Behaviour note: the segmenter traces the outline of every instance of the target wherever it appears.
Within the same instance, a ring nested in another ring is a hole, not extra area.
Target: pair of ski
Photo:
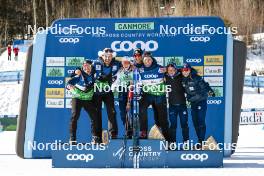
[[[132,129],[133,133],[132,137],[133,145],[133,167],[135,168],[139,168],[139,143],[139,103],[140,95],[139,78],[139,74],[138,69],[134,69],[133,74],[133,90],[130,90],[129,95],[129,101],[132,102],[133,109],[132,120]],[[123,152],[121,165],[122,169],[124,167],[125,159],[125,155],[127,148],[127,137],[128,139],[127,133],[130,127],[131,126],[129,122],[130,122],[131,114],[129,110],[127,113],[125,127],[125,133],[123,141]]]

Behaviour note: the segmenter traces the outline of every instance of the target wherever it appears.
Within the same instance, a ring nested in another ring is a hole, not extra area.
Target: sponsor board
[[[154,30],[154,22],[148,22],[146,23],[115,23],[115,30]]]
[[[84,59],[84,57],[66,57],[66,66],[72,66],[77,67],[82,66]]]
[[[204,75],[207,76],[222,76],[223,74],[223,66],[204,66]]]
[[[210,86],[223,86],[223,77],[204,77],[204,80],[209,83]]]
[[[46,57],[46,66],[64,66],[65,65],[65,61],[64,57]]]
[[[46,77],[64,77],[64,68],[62,67],[46,67]]]
[[[213,90],[215,94],[215,97],[223,97],[223,87],[211,87]]]
[[[183,57],[181,56],[173,56],[169,57],[165,57],[164,60],[165,66],[169,65],[167,64],[173,63],[177,65],[175,66],[183,66]]]
[[[62,80],[48,80],[47,83],[49,85],[60,85],[64,84],[64,81]]]
[[[200,58],[187,58],[186,61],[187,63],[191,64],[195,63],[193,64],[198,64],[202,62],[202,59]]]
[[[162,151],[160,150],[156,150],[152,149],[152,146],[139,146],[139,154],[138,152],[139,157],[139,161],[152,161],[159,160],[162,156]],[[119,148],[117,151],[113,152],[113,157],[118,159],[121,160],[123,156],[124,155],[126,154],[128,158],[128,160],[130,160],[132,161],[134,156],[133,152],[133,148],[134,147],[130,146],[126,149],[123,147]],[[127,153],[127,154],[125,153],[126,151]]]
[[[143,50],[150,51],[152,52],[157,50],[159,46],[157,42],[153,40],[149,40],[151,41],[145,41],[147,42],[141,41],[133,41],[135,42],[129,41],[116,41],[112,42],[111,47],[113,50],[117,52],[122,51],[127,52],[133,50],[137,48],[141,48]]]
[[[223,55],[211,55],[209,56],[204,56],[204,65],[223,65]]]
[[[206,36],[192,36],[194,37],[190,37],[190,41],[193,42],[204,42],[205,43],[210,41],[212,39],[210,37]]]
[[[67,75],[69,76],[73,73],[74,73],[75,70],[74,69],[71,69],[67,70]]]
[[[45,107],[48,108],[64,108],[64,99],[48,99],[47,97]]]
[[[72,108],[72,99],[66,99],[66,108]]]
[[[65,80],[65,84],[69,83],[68,82],[71,78],[72,77],[66,77]]]
[[[263,124],[264,122],[264,111],[256,111],[254,112],[241,112],[240,119],[240,124],[243,125],[258,124]]]
[[[210,99],[208,99],[207,102],[207,104],[212,105],[218,105],[222,104],[222,100]]]
[[[66,154],[66,159],[69,161],[79,161],[88,162],[93,160],[94,159],[94,155],[92,154],[68,154],[67,156]]]
[[[204,153],[200,153],[202,154],[198,153],[194,154],[190,153],[183,153],[185,154],[181,154],[180,158],[182,159],[180,160],[187,161],[198,161],[202,162],[208,160],[208,154]]]
[[[63,38],[59,38],[59,42],[62,44],[75,44],[80,42],[80,39],[78,38],[71,38],[61,37]]]
[[[203,76],[204,74],[203,70],[204,72],[203,66],[192,66],[197,72],[199,76]]]
[[[46,95],[45,93],[46,97],[47,98],[64,98],[64,88],[46,88]]]
[[[156,60],[159,65],[164,66],[164,58],[162,57],[155,57]]]
[[[66,89],[65,90],[65,97],[67,98],[71,98],[72,96],[72,94],[70,90]]]

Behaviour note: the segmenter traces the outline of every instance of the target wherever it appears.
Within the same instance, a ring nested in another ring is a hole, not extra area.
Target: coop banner
[[[143,66],[137,69],[143,83],[157,84],[157,80],[164,83],[164,67],[171,63],[177,69],[179,74],[184,69],[187,73],[190,68],[192,72],[184,78],[179,83],[187,96],[186,109],[184,105],[172,104],[167,102],[169,93],[158,95],[151,95],[143,93],[139,108],[141,113],[143,105],[147,108],[147,116],[140,114],[139,134],[144,140],[148,140],[150,129],[156,124],[162,140],[170,141],[172,137],[176,143],[196,143],[204,141],[212,141],[216,144],[224,144],[225,97],[226,59],[227,31],[222,20],[216,17],[191,17],[189,18],[131,18],[109,19],[69,19],[57,20],[47,31],[46,37],[44,58],[34,58],[43,63],[39,74],[41,75],[39,96],[37,105],[34,129],[26,133],[32,137],[26,138],[24,149],[28,156],[33,158],[44,157],[51,157],[51,149],[49,145],[47,150],[39,149],[38,146],[57,141],[59,143],[68,143],[71,137],[73,111],[72,106],[76,107],[76,99],[73,103],[73,92],[66,88],[67,84],[77,67],[83,67],[83,63],[87,59],[94,61],[95,75],[99,67],[104,67],[103,59],[98,65],[98,53],[104,52],[104,48],[110,48],[115,55],[116,63],[127,58],[131,63],[135,60],[134,54],[135,48],[140,48],[143,53],[147,51],[151,53],[152,61],[156,69],[149,71],[145,63],[145,57]],[[103,137],[122,139],[126,133],[124,122],[120,106],[124,106],[125,101],[121,102],[119,93],[112,91],[115,97],[114,106],[114,114],[105,108],[112,103],[111,97],[107,96],[108,100],[102,104],[102,122],[98,122],[97,126],[101,125],[105,135]],[[82,108],[77,123],[76,139],[78,143],[89,143],[93,139],[90,115]],[[104,96],[96,93],[96,99],[92,99],[91,106],[96,106],[98,100]],[[110,71],[117,72],[120,68],[113,64]],[[221,150],[222,145],[218,145],[217,150]],[[118,125],[113,125],[115,118]],[[100,107],[95,107],[101,112]],[[175,148],[182,149],[180,146]],[[110,120],[110,126],[107,125]],[[172,113],[176,111],[176,115]]]

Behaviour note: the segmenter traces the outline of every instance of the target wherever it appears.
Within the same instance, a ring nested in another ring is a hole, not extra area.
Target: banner
[[[224,28],[224,24],[221,19],[214,17],[191,17],[189,18],[131,18],[109,19],[66,19],[55,21],[48,31],[45,41],[45,45],[44,57],[37,58],[41,65],[40,73],[35,73],[41,75],[38,95],[33,95],[39,97],[35,105],[37,105],[36,113],[36,117],[32,116],[35,123],[34,130],[28,132],[32,138],[26,138],[25,145],[29,142],[37,144],[51,143],[58,139],[62,143],[67,143],[69,140],[69,127],[71,116],[71,93],[65,89],[66,84],[70,76],[76,68],[81,66],[84,59],[96,60],[98,57],[97,53],[105,48],[110,48],[116,52],[118,57],[122,57],[126,56],[131,57],[135,48],[140,48],[144,51],[150,51],[159,64],[163,66],[173,62],[178,68],[182,67],[184,63],[189,63],[210,86],[215,91],[215,97],[209,97],[207,101],[206,122],[206,138],[211,136],[215,139],[217,143],[224,143],[225,96],[226,92],[225,88],[226,80],[226,55],[227,35],[211,32],[214,28],[218,30]],[[82,111],[78,123],[77,137],[79,143],[86,143],[91,141],[91,132],[90,121],[86,112]],[[197,136],[193,125],[192,116],[188,104],[188,118],[190,141],[197,142]],[[37,150],[27,151],[27,153],[31,153],[32,158],[47,157],[51,157],[51,150]],[[118,137],[122,138],[124,134],[124,127],[121,121],[118,108],[118,101],[115,105],[119,131]],[[152,108],[149,108],[148,117],[148,126],[149,130],[154,124],[154,121]],[[102,124],[103,128],[107,130],[107,116],[105,108],[103,108],[103,120]],[[182,142],[181,128],[178,122],[177,135],[177,142]]]

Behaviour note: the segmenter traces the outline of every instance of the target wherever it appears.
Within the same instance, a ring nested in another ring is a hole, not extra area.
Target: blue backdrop
[[[60,140],[67,143],[69,139],[69,124],[71,116],[70,101],[70,95],[65,88],[65,84],[70,74],[81,62],[84,58],[97,59],[97,52],[106,47],[110,47],[117,52],[117,57],[128,56],[132,56],[133,48],[138,47],[152,51],[160,64],[165,65],[169,62],[174,61],[180,67],[184,62],[188,62],[197,69],[200,74],[212,87],[215,91],[217,96],[213,98],[208,98],[208,107],[206,119],[207,128],[206,137],[213,136],[217,142],[224,142],[225,90],[226,64],[225,66],[227,38],[225,34],[211,34],[207,32],[201,34],[199,29],[195,34],[192,29],[187,29],[187,27],[201,27],[204,25],[211,27],[224,27],[224,23],[220,18],[214,17],[192,17],[188,18],[143,18],[103,19],[66,19],[55,21],[47,35],[45,49],[42,71],[40,90],[39,97],[36,120],[34,135],[34,140],[38,143],[54,142],[54,140]],[[78,122],[78,142],[89,142],[91,138],[90,127],[90,121],[86,113],[82,111],[81,116]],[[50,151],[33,150],[32,157],[50,157]],[[190,139],[197,141],[196,136],[191,119],[191,115],[189,112]],[[119,137],[123,136],[124,131],[119,114],[118,108],[116,106],[119,131]],[[150,108],[149,115],[149,128],[154,124],[152,111]],[[177,141],[182,142],[180,125],[177,130]],[[103,126],[107,130],[107,117],[104,109]],[[180,32],[175,35],[175,28]],[[60,34],[51,34],[55,31]]]

